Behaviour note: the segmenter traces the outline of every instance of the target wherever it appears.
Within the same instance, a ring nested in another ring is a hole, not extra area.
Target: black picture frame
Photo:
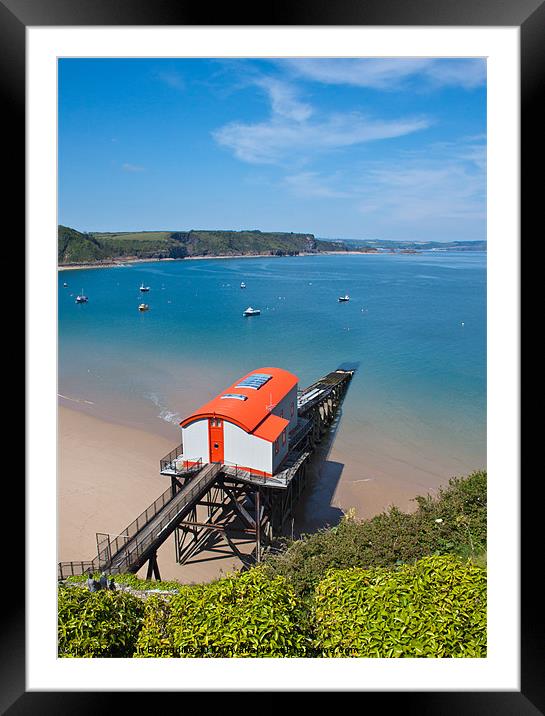
[[[521,140],[522,184],[521,189],[522,231],[534,225],[533,214],[541,207],[540,182],[529,178],[541,176],[542,136],[544,113],[543,89],[545,85],[545,0],[349,0],[338,0],[334,3],[306,0],[278,1],[266,6],[267,17],[257,4],[251,8],[230,4],[209,8],[174,0],[0,0],[0,95],[3,107],[4,137],[8,137],[13,170],[5,205],[15,219],[20,237],[25,207],[25,31],[28,26],[143,25],[210,26],[211,16],[215,26],[257,25],[460,26],[508,26],[520,28],[521,92]],[[542,606],[531,576],[530,561],[536,566],[535,542],[529,532],[530,490],[522,483],[521,597],[521,692],[365,692],[365,709],[380,698],[380,710],[398,705],[404,711],[426,714],[463,714],[530,715],[545,713],[545,693],[543,673]],[[13,599],[3,613],[0,641],[0,712],[15,716],[19,714],[87,714],[100,708],[110,712],[124,707],[126,696],[123,692],[27,692],[25,684],[25,622],[21,580],[17,573],[18,601]],[[24,545],[20,542],[10,545],[10,563],[22,572]],[[12,503],[24,506],[24,487],[20,482]],[[140,706],[145,708],[148,701],[144,692],[138,696]],[[518,579],[518,575],[511,571],[507,578]]]

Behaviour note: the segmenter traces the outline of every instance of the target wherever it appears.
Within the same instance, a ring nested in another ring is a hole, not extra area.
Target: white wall
[[[280,435],[278,439],[279,443],[279,452],[275,455],[274,443],[271,444],[272,451],[273,465],[273,469],[272,473],[274,474],[279,466],[286,456],[288,452],[289,448],[289,436],[288,434],[289,426],[286,426],[286,441],[284,445],[282,443],[282,435]],[[289,409],[289,402],[288,407]]]
[[[276,415],[283,417],[289,421],[290,424],[286,427],[288,432],[294,428],[298,421],[297,408],[297,383],[290,391],[275,407],[272,412]],[[294,415],[291,417],[290,410],[290,404],[293,403],[294,409]],[[266,389],[266,385],[263,388],[264,391]],[[283,416],[281,414],[283,410]]]
[[[273,472],[273,462],[274,444],[247,433],[237,426],[224,420],[224,459],[226,463],[231,463],[240,465],[245,467],[249,467],[272,474]]]
[[[184,459],[202,458],[203,463],[209,462],[209,448],[208,425],[208,419],[200,419],[182,428],[182,438]]]

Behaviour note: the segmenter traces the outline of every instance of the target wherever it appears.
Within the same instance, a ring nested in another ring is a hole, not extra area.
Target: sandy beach
[[[176,446],[163,437],[132,428],[103,421],[79,411],[59,406],[58,421],[58,472],[57,497],[58,561],[90,560],[96,555],[96,532],[117,535],[169,487],[169,479],[159,474],[159,460]],[[217,554],[202,553],[201,557],[214,557],[214,561],[202,561],[181,566],[175,562],[174,539],[170,537],[158,551],[158,560],[162,579],[175,579],[183,583],[207,582],[239,567],[240,563],[234,557],[218,558]],[[138,575],[145,578],[146,567]]]

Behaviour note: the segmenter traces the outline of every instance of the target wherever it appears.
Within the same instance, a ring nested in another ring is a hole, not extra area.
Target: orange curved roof
[[[273,407],[279,403],[298,382],[297,376],[283,369],[271,367],[266,367],[252,371],[238,380],[212,400],[204,405],[180,422],[180,426],[184,427],[199,419],[217,417],[227,420],[239,426],[247,432],[253,432],[262,421],[269,416]],[[259,374],[266,374],[272,377],[258,389],[247,387],[241,387],[240,383],[251,377]],[[245,396],[247,400],[241,400],[234,398],[221,399],[228,394],[233,394]]]

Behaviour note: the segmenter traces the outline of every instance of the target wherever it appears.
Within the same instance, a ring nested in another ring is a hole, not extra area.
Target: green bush
[[[135,657],[305,657],[311,640],[305,628],[308,617],[298,603],[293,590],[282,577],[267,578],[259,567],[244,573],[227,577],[211,584],[184,586],[180,588],[180,593],[166,602],[154,597],[148,600],[142,629],[138,638]]]
[[[171,591],[178,590],[181,586],[179,582],[175,581],[162,581],[150,579],[142,579],[131,573],[124,573],[120,574],[108,575],[108,579],[113,578],[117,587],[128,587],[135,590],[140,591],[158,590]],[[82,586],[87,584],[88,574],[81,575],[69,576],[65,579],[66,585],[77,584]],[[99,580],[101,573],[96,571],[92,576],[95,580]]]
[[[486,657],[486,577],[485,570],[470,563],[463,564],[454,556],[427,557],[412,565],[405,565],[396,569],[377,568],[366,570],[357,568],[332,572],[318,585],[315,594],[314,619],[315,649],[325,657]]]
[[[267,559],[265,567],[269,575],[281,575],[287,578],[299,594],[310,594],[328,569],[345,569],[355,567],[392,566],[413,562],[426,556],[437,554],[455,554],[461,557],[476,558],[486,550],[486,472],[480,471],[463,478],[452,478],[447,489],[441,489],[437,497],[416,497],[418,507],[414,513],[404,513],[395,507],[364,522],[346,516],[338,526],[322,530],[291,543],[285,552]]]
[[[85,588],[73,587],[61,587],[58,591],[58,652],[60,657],[129,657],[133,654],[144,611],[144,604],[140,599],[124,592],[115,592],[104,590],[92,593]]]

